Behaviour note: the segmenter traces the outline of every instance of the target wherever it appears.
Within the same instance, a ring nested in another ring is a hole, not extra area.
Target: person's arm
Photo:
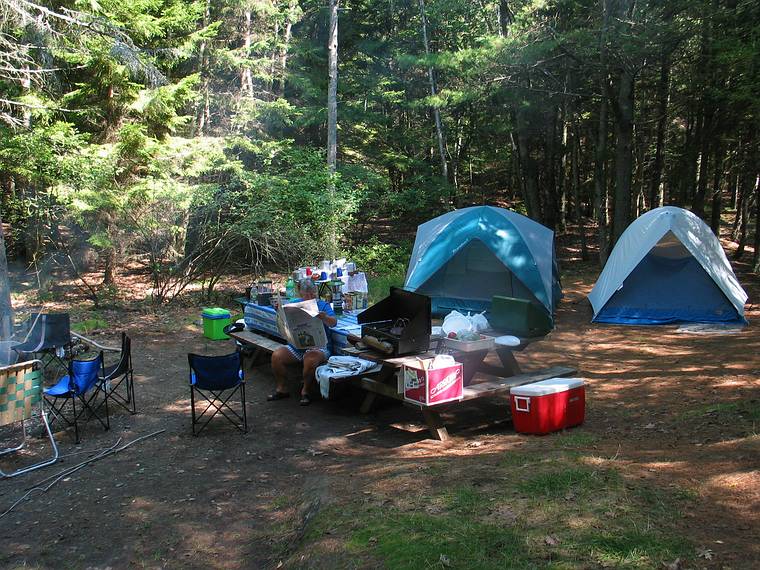
[[[317,315],[327,327],[332,327],[336,326],[337,322],[334,311],[328,302],[320,302],[319,305],[320,313]]]
[[[337,317],[329,315],[324,311],[322,311],[316,316],[322,320],[325,325],[329,327],[334,327],[337,323]]]

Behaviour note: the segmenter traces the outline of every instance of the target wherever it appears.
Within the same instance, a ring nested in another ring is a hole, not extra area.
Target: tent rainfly
[[[431,297],[433,314],[441,315],[455,309],[461,311],[480,311],[489,310],[494,295],[525,299],[539,307],[551,317],[560,294],[552,230],[526,217],[505,209],[489,206],[478,206],[465,208],[446,213],[419,226],[405,282],[405,288]]]
[[[708,226],[696,215],[684,209],[669,206],[655,209],[643,214],[630,225],[619,239],[593,289],[588,296],[593,308],[593,322],[638,325],[678,323],[745,323],[744,308],[747,296],[737,279],[719,241]]]

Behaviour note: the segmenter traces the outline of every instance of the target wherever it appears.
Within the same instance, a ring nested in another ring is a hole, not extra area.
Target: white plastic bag
[[[480,332],[489,329],[490,325],[483,312],[470,316],[468,316],[476,332]]]
[[[430,369],[436,369],[449,367],[455,365],[456,363],[452,355],[440,354],[435,356],[429,368]]]
[[[475,332],[478,333],[491,327],[483,312],[473,315],[468,312],[466,316],[456,311],[452,311],[445,317],[441,328],[447,337],[449,333],[454,332],[459,336],[463,334]]]
[[[464,315],[455,310],[452,311],[445,317],[441,327],[444,334],[448,336],[452,331],[458,335],[465,333],[474,331],[471,321]]]
[[[368,286],[365,273],[359,272],[349,276],[346,284],[345,291],[348,292],[355,292],[368,293]]]

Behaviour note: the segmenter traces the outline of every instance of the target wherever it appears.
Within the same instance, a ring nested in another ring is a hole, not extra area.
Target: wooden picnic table
[[[449,440],[448,431],[441,416],[441,409],[449,409],[461,403],[482,398],[508,394],[511,388],[554,377],[570,376],[577,371],[571,367],[556,366],[537,371],[523,373],[513,355],[512,350],[522,350],[528,343],[511,348],[499,347],[496,351],[502,363],[501,367],[486,364],[482,362],[485,356],[473,353],[459,353],[454,355],[459,361],[466,360],[471,368],[475,363],[480,368],[471,375],[471,381],[463,390],[463,396],[461,400],[431,407],[418,405],[405,401],[403,394],[399,392],[402,366],[406,363],[415,363],[418,358],[431,358],[435,356],[434,351],[412,356],[388,357],[372,351],[348,347],[341,350],[343,354],[377,362],[383,365],[379,372],[340,379],[336,383],[349,382],[364,389],[367,393],[360,409],[361,413],[369,413],[378,395],[398,400],[419,408],[432,436],[436,439],[443,441]],[[282,342],[252,331],[247,330],[238,332],[233,332],[228,335],[244,345],[255,348],[254,359],[263,354],[270,354],[279,347],[284,346]],[[497,371],[498,375],[491,373]]]

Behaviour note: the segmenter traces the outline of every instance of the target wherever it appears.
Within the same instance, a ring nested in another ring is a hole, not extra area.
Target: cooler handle
[[[514,396],[515,403],[515,407],[516,411],[523,412],[530,412],[530,402],[531,398],[524,396]],[[521,406],[521,402],[525,402],[525,406],[523,409]]]

